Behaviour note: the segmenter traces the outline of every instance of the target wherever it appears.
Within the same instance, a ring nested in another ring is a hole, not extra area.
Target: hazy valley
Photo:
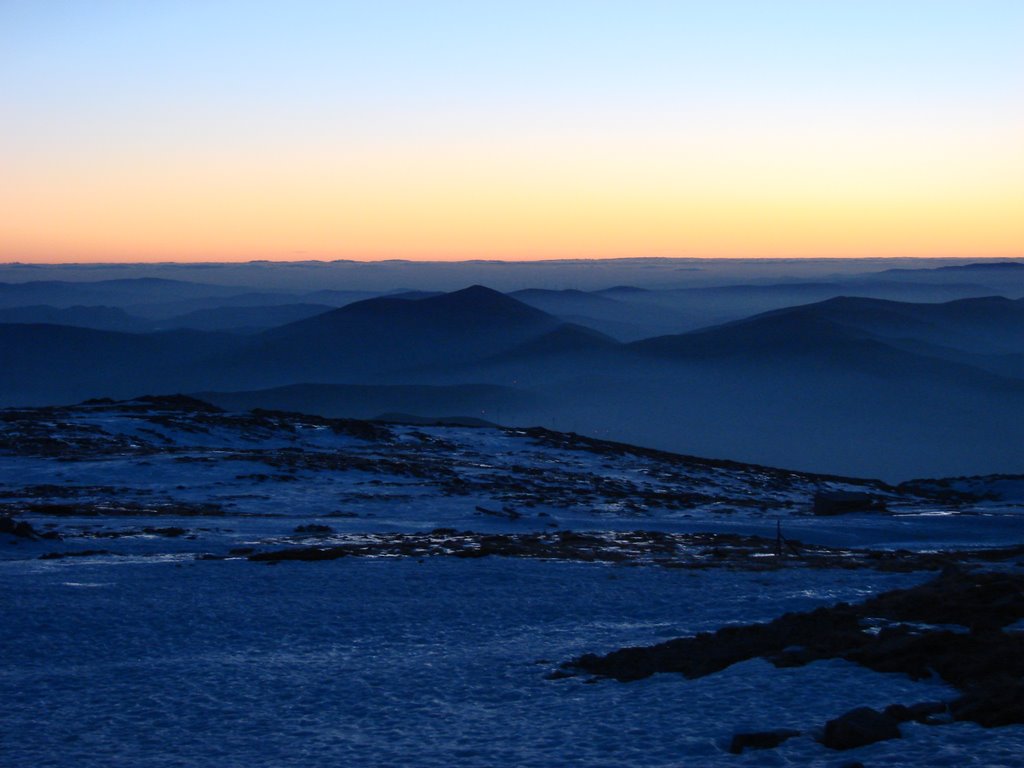
[[[472,418],[507,425],[537,425],[687,453],[802,469],[904,480],[912,477],[1007,472],[1018,470],[1024,408],[1024,270],[1017,262],[855,272],[847,261],[824,281],[817,263],[802,277],[790,263],[756,283],[731,285],[729,270],[709,265],[683,273],[671,262],[634,265],[634,283],[673,276],[674,287],[613,286],[591,289],[520,288],[503,293],[480,285],[447,291],[344,290],[348,265],[306,266],[308,283],[337,283],[340,287],[272,293],[257,290],[263,266],[252,266],[249,285],[227,285],[154,277],[91,281],[38,280],[0,285],[0,346],[7,364],[0,371],[0,402],[9,405],[72,403],[89,398],[188,393],[222,404],[364,418],[396,413],[422,418]],[[428,266],[407,265],[410,274],[392,287],[432,274]],[[509,265],[494,281],[507,284],[520,265]],[[436,267],[450,283],[461,279],[449,266]],[[236,266],[225,277],[237,279],[246,273]]]

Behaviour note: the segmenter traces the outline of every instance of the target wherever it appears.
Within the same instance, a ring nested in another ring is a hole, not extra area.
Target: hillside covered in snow
[[[151,397],[0,411],[0,644],[0,744],[12,765],[170,765],[183,760],[269,767],[291,761],[386,766],[415,753],[417,766],[573,763],[590,766],[759,765],[922,764],[1014,766],[1024,740],[1015,667],[1024,611],[1020,588],[1022,477],[1006,476],[921,480],[898,485],[685,456],[537,428],[356,421],[268,411],[227,411],[188,397]],[[44,722],[58,740],[19,738]]]

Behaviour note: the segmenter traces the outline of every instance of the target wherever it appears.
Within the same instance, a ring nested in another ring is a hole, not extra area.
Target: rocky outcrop
[[[826,723],[824,734],[821,741],[824,746],[837,750],[845,750],[868,745],[876,742],[902,737],[897,721],[888,715],[868,707],[861,707],[850,711]]]
[[[39,535],[32,525],[24,521],[18,521],[9,516],[4,515],[0,517],[0,534],[6,534],[21,538],[30,539],[34,539],[39,538]]]
[[[327,546],[310,547],[306,553],[301,548],[262,552],[253,560],[325,560],[343,556],[380,557],[389,556],[482,558],[492,556],[659,565],[667,568],[768,570],[783,567],[793,559],[786,552],[776,553],[776,541],[764,537],[718,533],[667,533],[649,530],[580,532],[571,530],[513,533],[483,533],[442,528],[425,533],[383,533],[352,535],[325,531],[315,524],[296,528],[294,539],[314,535],[328,537]],[[835,548],[790,542],[797,551],[801,567],[816,568],[841,567],[900,571],[933,570],[959,562],[973,563],[1003,561],[1024,555],[1024,547],[970,551],[917,553],[903,550],[887,551]],[[772,633],[778,634],[778,643],[767,643],[777,650],[786,649],[788,636],[802,622],[800,618],[785,617],[780,626],[772,626],[768,635],[760,626],[752,631],[764,640]],[[827,620],[835,621],[839,614],[833,611]],[[754,655],[761,655],[763,650],[754,646]],[[320,551],[326,549],[337,553],[332,556]],[[747,638],[750,633],[739,632],[738,637]]]
[[[775,748],[789,739],[801,735],[801,731],[789,729],[778,729],[778,730],[738,733],[733,736],[730,742],[729,752],[733,754],[740,754],[747,749],[764,749]]]
[[[816,660],[842,658],[880,672],[905,674],[916,680],[937,675],[964,694],[951,702],[895,705],[882,712],[860,707],[827,723],[822,742],[835,749],[847,749],[899,736],[899,723],[911,720],[929,724],[966,719],[986,727],[1024,723],[1024,632],[1005,629],[1024,618],[1024,575],[1004,572],[967,573],[951,568],[935,579],[917,587],[883,593],[856,605],[842,604],[803,613],[788,613],[768,623],[725,627],[715,632],[671,640],[654,646],[624,648],[605,655],[588,654],[562,665],[562,672],[582,672],[626,682],[663,672],[676,672],[692,679],[710,674],[742,661],[760,656],[782,667],[800,666]]]
[[[819,491],[814,495],[812,511],[817,516],[832,516],[864,512],[886,512],[887,508],[884,499],[866,492],[852,491]]]

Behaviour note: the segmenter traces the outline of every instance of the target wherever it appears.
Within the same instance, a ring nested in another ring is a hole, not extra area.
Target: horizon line
[[[370,259],[341,258],[335,259],[254,259],[166,260],[111,261],[97,260],[81,261],[65,260],[43,261],[0,261],[0,267],[107,266],[129,267],[134,266],[195,266],[275,264],[285,265],[380,264],[448,265],[467,264],[509,264],[641,262],[750,262],[837,261],[979,261],[1006,262],[1024,259],[1024,252],[1018,255],[961,255],[837,256],[824,255],[816,256],[640,256],[618,257],[548,257],[516,259],[500,258],[433,259],[390,258]]]

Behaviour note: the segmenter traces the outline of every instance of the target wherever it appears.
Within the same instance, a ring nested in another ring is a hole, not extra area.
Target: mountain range
[[[689,453],[804,469],[887,478],[1021,471],[1024,427],[1024,300],[989,296],[933,304],[844,296],[775,310],[707,328],[624,342],[578,321],[595,308],[651,292],[623,287],[598,293],[523,290],[515,298],[479,285],[448,293],[407,293],[369,298],[332,309],[279,305],[274,311],[316,314],[260,330],[257,317],[244,333],[186,330],[126,333],[48,324],[0,324],[0,405],[40,405],[103,397],[127,398],[143,392],[188,392],[234,407],[270,407],[366,418],[395,411],[421,417],[479,418],[510,424],[536,424]],[[557,309],[571,302],[580,313],[554,315],[520,299]],[[158,293],[169,288],[159,283],[147,289]]]

